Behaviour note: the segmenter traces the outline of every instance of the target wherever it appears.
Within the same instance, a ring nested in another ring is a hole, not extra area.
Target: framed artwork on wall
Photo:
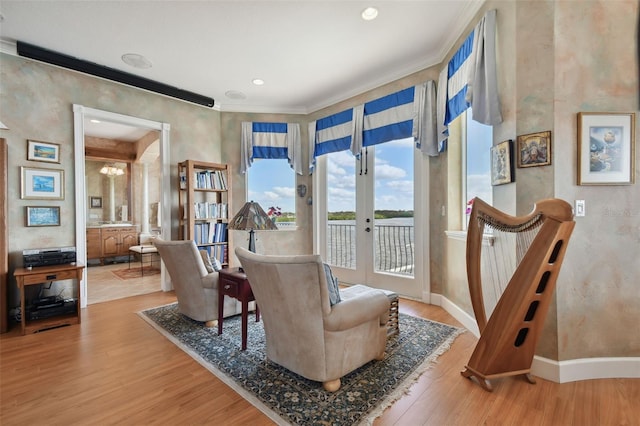
[[[625,185],[634,183],[635,167],[635,113],[603,113],[581,112],[578,116],[578,127],[577,131],[578,147],[577,181],[578,185]]]
[[[512,156],[513,158],[512,150],[513,140],[507,140],[497,144],[491,148],[491,184],[495,186],[510,183],[514,181],[514,174]]]
[[[46,162],[55,163],[60,163],[60,146],[59,144],[29,140],[28,141],[27,156],[27,160]]]
[[[30,227],[45,226],[60,226],[60,207],[28,206],[26,209],[26,226]]]
[[[102,197],[93,196],[89,196],[90,200],[89,206],[93,209],[93,208],[97,209],[102,208]]]
[[[551,131],[544,131],[535,133],[523,135],[517,137],[517,151],[518,157],[517,164],[519,168],[530,167],[543,166],[551,164]]]
[[[21,199],[37,199],[60,200],[64,200],[64,170],[21,167]]]

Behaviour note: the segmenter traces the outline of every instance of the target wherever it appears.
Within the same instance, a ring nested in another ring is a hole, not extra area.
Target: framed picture
[[[32,207],[28,206],[26,209],[26,224],[28,227],[51,226],[60,226],[60,207]]]
[[[37,199],[60,200],[64,199],[64,170],[21,167],[21,199]]]
[[[508,140],[499,143],[491,148],[491,181],[492,185],[500,185],[513,182],[514,174],[512,156],[512,148],[513,140]]]
[[[102,197],[89,197],[89,208],[92,209],[101,209],[102,207]]]
[[[47,162],[54,163],[60,163],[60,146],[59,144],[29,140],[28,139],[27,160]]]
[[[578,185],[622,185],[634,183],[635,113],[594,113],[580,112],[578,116],[578,154],[577,181]]]
[[[518,168],[551,165],[551,131],[544,131],[541,132],[518,136],[517,139],[517,149],[518,157],[517,164]]]

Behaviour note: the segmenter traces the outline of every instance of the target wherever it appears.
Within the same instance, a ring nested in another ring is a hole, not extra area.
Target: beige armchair
[[[218,272],[208,272],[197,246],[193,240],[184,240],[168,241],[157,238],[154,243],[171,279],[178,301],[179,311],[193,320],[204,322],[209,327],[217,326],[218,312]],[[224,308],[224,317],[240,313],[240,307],[235,299],[226,298]]]
[[[323,263],[319,255],[303,255],[279,256],[255,254],[239,246],[235,252],[245,271],[260,310],[265,330],[267,357],[274,362],[308,379],[322,382],[325,389],[331,392],[339,390],[341,377],[374,359],[383,359],[386,344],[388,311],[390,302],[383,292],[375,289],[347,298],[331,307]]]

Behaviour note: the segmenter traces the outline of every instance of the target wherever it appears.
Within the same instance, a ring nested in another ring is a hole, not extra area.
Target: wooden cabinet
[[[99,258],[103,265],[104,259],[109,257],[128,256],[130,247],[138,244],[138,232],[136,226],[124,226],[120,227],[87,228],[87,259],[95,259]]]
[[[87,259],[102,259],[102,252],[101,229],[99,228],[87,228],[86,233],[86,239]]]
[[[110,227],[101,229],[102,247],[102,258],[128,255],[130,247],[138,244],[138,239],[137,230],[133,227]]]
[[[180,238],[194,240],[200,249],[206,249],[211,257],[215,257],[224,265],[228,265],[230,245],[228,238],[227,227],[231,203],[231,198],[228,189],[230,185],[229,165],[189,160],[178,163],[179,177]]]

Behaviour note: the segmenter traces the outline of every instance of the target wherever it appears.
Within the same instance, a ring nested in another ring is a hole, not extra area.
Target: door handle
[[[365,230],[366,232],[370,232],[371,230],[371,228],[370,227],[366,227]]]

